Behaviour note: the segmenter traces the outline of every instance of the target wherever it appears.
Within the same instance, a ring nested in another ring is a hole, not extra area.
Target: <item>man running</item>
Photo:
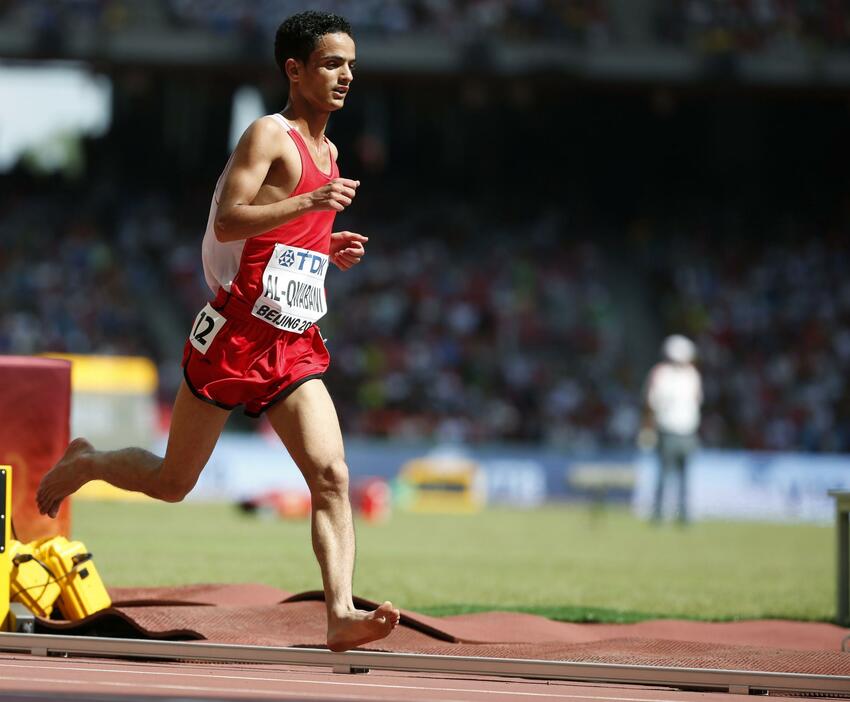
[[[282,113],[259,118],[248,128],[230,158],[216,186],[203,243],[204,273],[215,299],[201,310],[194,322],[183,355],[184,378],[176,397],[165,458],[137,448],[98,452],[83,438],[74,439],[57,465],[42,480],[36,497],[40,512],[55,517],[63,499],[94,478],[169,502],[179,502],[193,488],[219,437],[230,411],[241,404],[251,417],[265,413],[301,471],[312,494],[312,542],[322,575],[328,617],[327,646],[340,652],[384,637],[398,624],[399,612],[389,601],[371,612],[354,609],[352,594],[355,541],[341,431],[333,403],[321,379],[330,359],[316,323],[326,312],[324,281],[329,262],[346,271],[364,256],[366,237],[352,232],[332,232],[334,217],[352,203],[360,182],[339,177],[336,147],[324,136],[330,113],[342,108],[353,79],[355,46],[348,21],[336,15],[309,11],[292,16],[279,27],[275,41],[275,60],[289,83],[289,100]]]

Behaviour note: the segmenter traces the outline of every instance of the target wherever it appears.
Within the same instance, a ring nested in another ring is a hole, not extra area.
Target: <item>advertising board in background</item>
[[[458,447],[354,439],[346,443],[346,456],[353,484],[361,478],[379,478],[394,484],[405,466],[443,464],[450,459],[465,467],[464,476],[476,475],[469,483],[474,488],[475,506],[502,506],[531,509],[548,502],[593,501],[630,506],[640,518],[649,515],[658,468],[654,453],[626,452],[604,452],[576,455],[523,445]],[[688,507],[692,520],[721,519],[829,523],[834,517],[834,504],[826,492],[833,489],[850,490],[850,456],[836,455],[703,450],[696,454],[688,470]],[[216,501],[239,501],[274,490],[307,490],[299,470],[276,437],[225,432],[189,499]],[[673,499],[677,488],[672,478],[665,497]],[[163,436],[154,450],[161,452],[166,448]]]
[[[840,455],[703,450],[695,455],[688,468],[687,509],[693,519],[725,519],[798,522],[827,522],[834,519],[835,507],[833,499],[827,494],[830,489],[850,489],[850,456]],[[644,454],[636,459],[637,470],[633,506],[639,516],[646,517],[650,513],[658,470],[657,460],[653,454]],[[664,497],[674,498],[676,487],[672,479]]]

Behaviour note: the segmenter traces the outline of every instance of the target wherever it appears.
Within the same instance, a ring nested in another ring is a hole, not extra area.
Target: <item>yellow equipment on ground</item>
[[[72,620],[80,619],[110,606],[111,600],[93,562],[91,554],[82,542],[69,540],[60,536],[34,543],[40,558],[54,575],[61,592],[56,604],[65,619]]]
[[[11,518],[11,467],[3,464],[0,468],[0,630],[5,629],[9,611],[9,587],[11,564],[9,553]]]
[[[34,614],[41,617],[49,618],[55,602],[60,597],[61,589],[54,575],[40,558],[34,545],[39,542],[26,544],[13,540],[9,549],[9,555],[12,565],[11,576],[9,588],[11,601],[23,604]]]
[[[18,603],[37,616],[49,619],[55,604],[65,619],[77,620],[111,606],[111,600],[92,560],[92,556],[82,542],[69,540],[62,536],[51,537],[24,544],[11,538],[11,466],[0,464],[0,630],[8,630],[14,618],[10,616],[10,603]]]

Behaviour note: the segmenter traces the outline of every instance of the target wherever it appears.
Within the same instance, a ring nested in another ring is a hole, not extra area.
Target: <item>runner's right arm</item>
[[[308,212],[326,210],[341,211],[351,203],[359,182],[343,178],[338,178],[314,191],[267,204],[253,204],[275,159],[281,159],[286,164],[288,155],[284,151],[286,143],[280,137],[280,128],[270,120],[260,119],[253,123],[245,133],[234,151],[231,165],[225,176],[214,224],[216,238],[222,242],[236,241],[257,236]]]

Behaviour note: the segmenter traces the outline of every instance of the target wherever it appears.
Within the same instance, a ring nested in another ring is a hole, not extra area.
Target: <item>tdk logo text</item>
[[[278,264],[281,266],[319,276],[323,275],[328,258],[324,255],[302,250],[285,249],[278,257]]]

